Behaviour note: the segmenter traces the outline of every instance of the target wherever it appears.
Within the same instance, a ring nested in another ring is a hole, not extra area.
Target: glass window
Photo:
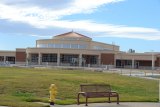
[[[90,63],[93,64],[97,64],[97,60],[98,60],[97,56],[90,56]]]
[[[42,54],[42,62],[57,62],[57,55],[55,54]]]
[[[4,61],[4,56],[0,56],[0,62],[3,61]]]
[[[79,47],[79,49],[86,49],[87,47],[87,45],[80,44]]]
[[[54,48],[56,46],[53,44],[48,44],[49,49],[50,48]]]
[[[93,49],[98,50],[104,50],[104,48],[100,46],[93,46]]]
[[[31,54],[31,62],[38,62],[38,54]]]
[[[87,45],[85,44],[54,44],[50,43],[48,44],[37,44],[37,47],[40,48],[65,48],[70,49],[68,48],[77,49],[86,49],[87,47]],[[99,48],[95,46],[92,48],[97,49]]]
[[[61,47],[66,48],[70,48],[70,44],[63,44],[63,46]]]
[[[74,49],[78,49],[78,44],[71,44],[71,48]]]
[[[48,44],[38,44],[37,47],[41,48],[45,48],[48,47]]]
[[[78,64],[78,55],[66,55],[62,54],[61,57],[61,59],[60,59],[62,63],[70,63],[71,65],[74,64]]]
[[[37,47],[40,47],[39,43],[38,45],[37,43]]]
[[[61,48],[61,44],[55,44],[55,48]]]

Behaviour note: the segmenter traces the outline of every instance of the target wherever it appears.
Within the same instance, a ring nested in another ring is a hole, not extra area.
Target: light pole
[[[134,68],[134,55],[135,54],[131,53],[131,68],[130,77],[131,75],[131,74]]]
[[[152,49],[152,76],[153,76],[154,64],[154,51]]]
[[[121,76],[122,74],[122,53],[120,53],[121,57],[121,68],[120,66],[121,70]]]
[[[160,101],[160,78],[159,80],[159,103]]]

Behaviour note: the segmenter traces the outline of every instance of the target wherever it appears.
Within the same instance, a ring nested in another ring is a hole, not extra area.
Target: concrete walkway
[[[89,103],[88,106],[85,106],[85,104],[75,105],[59,105],[49,106],[52,107],[160,107],[160,103],[145,102],[120,102],[120,104],[119,105],[115,103]],[[50,105],[47,103],[38,103],[46,106]],[[1,107],[9,107],[7,106],[0,106]]]
[[[156,103],[144,102],[123,102],[118,105],[115,103],[89,103],[87,107],[156,107],[160,107],[160,103]],[[63,106],[65,105],[61,106],[63,105],[59,105],[51,106],[52,107],[86,107],[84,104],[79,104],[81,105],[69,105]]]

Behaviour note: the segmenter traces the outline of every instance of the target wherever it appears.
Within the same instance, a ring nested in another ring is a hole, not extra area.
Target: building
[[[70,66],[89,67],[87,66],[94,67],[98,67],[104,65],[112,65],[116,67],[131,68],[144,68],[153,69],[157,67],[160,67],[160,52],[158,53],[134,53],[134,51],[128,52],[130,53],[123,52],[119,50],[119,46],[113,44],[109,44],[93,41],[92,42],[92,38],[86,36],[75,32],[70,32],[66,33],[54,36],[52,39],[44,39],[38,40],[36,41],[36,45],[35,47],[23,49],[17,48],[16,51],[0,51],[0,60],[1,64],[4,63],[18,64],[35,65],[47,65],[45,64],[52,66]]]

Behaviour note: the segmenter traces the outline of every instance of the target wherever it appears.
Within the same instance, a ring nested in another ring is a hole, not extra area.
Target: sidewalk
[[[65,106],[63,105],[64,106],[60,105],[50,106],[53,107],[160,107],[160,103],[156,103],[144,102],[123,102],[118,105],[115,103],[89,103],[88,106],[85,106],[85,104],[75,105],[67,105]]]
[[[52,107],[160,107],[160,103],[145,102],[120,102],[120,104],[118,105],[115,103],[89,103],[88,106],[85,106],[85,104],[75,105],[59,105],[49,106]],[[42,104],[46,106],[50,104],[47,103]],[[8,107],[6,106],[0,106],[1,107]]]

